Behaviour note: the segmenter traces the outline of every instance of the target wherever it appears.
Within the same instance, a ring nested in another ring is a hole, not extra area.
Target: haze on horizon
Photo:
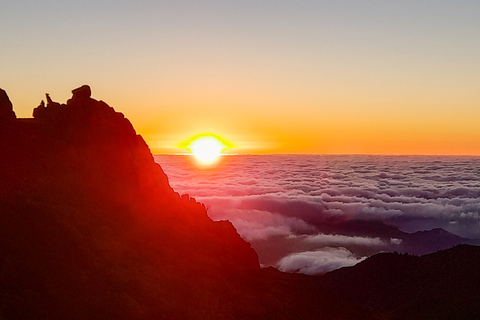
[[[468,0],[452,1],[302,1],[179,1],[171,2],[98,0],[94,1],[18,0],[4,4],[0,13],[0,75],[0,87],[7,91],[18,117],[31,117],[32,110],[48,92],[55,101],[64,102],[70,97],[70,90],[83,84],[91,85],[94,98],[103,100],[129,118],[148,143],[153,153],[169,153],[182,152],[176,146],[198,134],[214,133],[239,147],[231,151],[241,153],[460,154],[480,155],[480,90],[480,2]]]

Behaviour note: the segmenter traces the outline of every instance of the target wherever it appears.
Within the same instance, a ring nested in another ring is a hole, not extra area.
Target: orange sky
[[[176,147],[196,134],[214,133],[236,145],[232,153],[439,154],[480,154],[480,19],[480,3],[472,1],[438,2],[434,1],[393,3],[382,1],[356,2],[288,1],[280,3],[250,1],[239,3],[228,1],[179,1],[174,4],[107,0],[86,3],[56,0],[35,2],[20,0],[7,4],[0,14],[0,29],[9,31],[1,34],[0,86],[8,92],[18,117],[29,117],[47,91],[58,102],[66,102],[73,88],[87,83],[92,87],[93,97],[104,101],[127,116],[155,153],[173,153],[186,152]]]

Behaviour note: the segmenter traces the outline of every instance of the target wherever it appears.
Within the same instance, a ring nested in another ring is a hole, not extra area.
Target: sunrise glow
[[[141,4],[126,1],[120,6],[101,1],[93,3],[76,1],[71,9],[67,1],[53,0],[48,4],[28,11],[22,1],[11,1],[2,8],[1,26],[9,36],[2,40],[2,88],[8,92],[18,118],[30,117],[32,108],[38,105],[46,90],[54,101],[68,101],[71,89],[86,83],[93,87],[92,97],[102,99],[129,118],[155,154],[173,154],[185,152],[185,147],[178,147],[179,142],[199,133],[213,132],[239,143],[236,154],[311,154],[480,155],[479,105],[480,57],[480,1],[449,1],[433,6],[428,2],[411,3],[384,1],[366,4],[358,1],[327,2],[311,1],[250,2],[240,5],[236,2],[179,2],[149,1]],[[51,13],[54,7],[62,17],[69,17],[69,23],[64,23]]]
[[[222,152],[226,147],[221,141],[214,136],[201,136],[192,141],[187,148],[188,148],[195,157],[199,160],[204,163],[211,163],[217,159],[222,153]]]
[[[434,1],[218,1],[112,1],[18,0],[2,2],[0,14],[0,235],[2,266],[0,272],[0,319],[70,318],[141,319],[161,317],[177,319],[427,319],[480,319],[480,277],[478,271],[480,247],[480,0]]]

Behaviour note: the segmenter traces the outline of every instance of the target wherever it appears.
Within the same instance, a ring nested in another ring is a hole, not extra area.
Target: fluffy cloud
[[[390,244],[382,240],[378,237],[374,238],[353,236],[337,235],[327,234],[329,235],[321,234],[316,234],[318,235],[308,236],[305,240],[305,242],[314,244],[319,245],[323,245],[334,246],[339,247],[349,245],[373,246],[381,248],[386,246]]]
[[[325,270],[332,266],[346,265],[359,259],[345,254],[370,254],[383,250],[410,250],[414,244],[406,240],[404,232],[412,233],[439,227],[462,237],[480,238],[480,157],[474,157],[314,156],[271,155],[267,156],[226,156],[213,168],[197,168],[190,156],[156,156],[157,161],[168,175],[172,187],[181,194],[186,193],[207,205],[209,215],[215,220],[229,219],[245,239],[252,241],[284,238],[286,243],[296,237],[295,252],[290,252],[276,263],[286,270],[301,270],[306,273],[315,270]],[[301,259],[307,267],[295,268]],[[322,258],[331,258],[327,264]]]
[[[364,258],[357,259],[352,252],[342,247],[336,248],[327,247],[319,250],[294,253],[287,256],[280,260],[278,266],[279,270],[286,272],[295,272],[313,275],[316,274],[320,274],[337,269],[341,267],[350,266],[354,265],[363,260]]]

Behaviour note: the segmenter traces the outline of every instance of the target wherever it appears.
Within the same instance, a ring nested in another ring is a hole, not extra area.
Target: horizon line
[[[386,154],[352,153],[223,153],[218,156],[367,156],[404,157],[476,157],[480,158],[480,154],[416,154]],[[161,155],[174,156],[195,156],[191,153],[153,153],[152,151],[152,155],[156,155],[163,156]]]

